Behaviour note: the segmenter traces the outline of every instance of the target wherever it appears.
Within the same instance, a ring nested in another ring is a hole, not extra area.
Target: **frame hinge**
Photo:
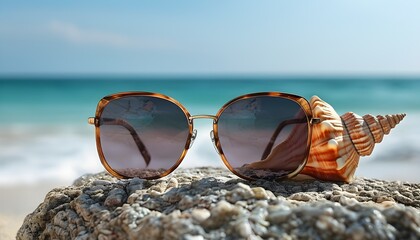
[[[94,117],[89,117],[88,119],[88,123],[92,125],[95,125],[96,123],[96,118]]]

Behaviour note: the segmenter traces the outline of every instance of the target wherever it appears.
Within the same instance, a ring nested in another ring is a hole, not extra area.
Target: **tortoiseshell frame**
[[[312,118],[312,111],[309,103],[305,98],[291,94],[276,92],[266,92],[254,93],[240,96],[228,102],[220,109],[216,115],[196,115],[192,116],[183,105],[176,100],[168,96],[156,93],[144,92],[124,92],[106,96],[99,101],[94,118],[89,118],[88,120],[89,124],[95,125],[95,129],[97,150],[102,164],[109,173],[118,178],[130,178],[120,174],[112,169],[107,162],[104,155],[100,141],[100,132],[99,119],[105,107],[110,101],[124,97],[135,96],[146,96],[164,99],[173,103],[179,107],[184,112],[189,128],[189,134],[185,144],[184,149],[180,157],[172,167],[160,175],[151,177],[147,177],[144,179],[155,179],[163,177],[171,173],[179,166],[186,154],[190,146],[193,135],[193,119],[208,118],[213,120],[213,127],[215,146],[225,165],[231,172],[240,177],[249,180],[256,180],[238,173],[230,164],[224,154],[218,135],[218,120],[220,116],[228,106],[237,101],[255,97],[270,96],[283,98],[291,100],[299,104],[305,113],[308,125],[307,153],[305,158],[296,170],[284,177],[285,178],[292,178],[301,172],[307,162],[311,143],[312,129],[312,125],[318,123],[319,119]]]

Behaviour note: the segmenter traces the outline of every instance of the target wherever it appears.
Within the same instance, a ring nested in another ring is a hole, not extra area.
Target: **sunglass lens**
[[[176,166],[178,162],[183,155],[189,134],[189,123],[186,115],[180,107],[168,100],[150,96],[128,96],[112,100],[105,106],[99,119],[100,147],[107,165],[114,171],[120,175],[126,177],[155,178],[163,175]]]
[[[248,98],[240,99],[227,106],[219,116],[217,130],[221,148],[225,158],[232,169],[238,174],[245,177],[255,179],[275,179],[283,177],[294,172],[305,162],[309,149],[308,143],[309,133],[307,116],[299,104],[291,99],[273,96],[259,96]]]

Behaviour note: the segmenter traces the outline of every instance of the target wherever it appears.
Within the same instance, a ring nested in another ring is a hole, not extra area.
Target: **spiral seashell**
[[[352,112],[347,112],[340,117],[329,104],[323,101],[318,96],[313,96],[309,102],[313,110],[313,117],[322,120],[319,124],[313,125],[311,148],[307,163],[300,174],[310,176],[322,180],[351,182],[353,176],[358,164],[360,156],[366,156],[371,154],[376,143],[380,143],[385,135],[389,134],[390,130],[396,126],[406,115],[404,114],[387,115],[383,116],[379,115],[375,117],[369,114],[362,117]]]

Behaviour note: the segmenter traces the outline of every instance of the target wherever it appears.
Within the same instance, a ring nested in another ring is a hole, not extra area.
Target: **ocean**
[[[114,93],[128,91],[145,91],[161,93],[173,97],[184,105],[192,115],[199,114],[215,114],[222,105],[237,96],[249,93],[267,91],[276,91],[297,94],[309,99],[313,95],[317,95],[332,105],[340,115],[348,111],[352,111],[360,115],[368,114],[384,114],[406,113],[407,117],[377,146],[371,156],[361,158],[356,175],[383,179],[420,182],[420,78],[397,78],[327,77],[294,77],[258,76],[252,77],[230,76],[215,76],[211,77],[195,76],[182,77],[130,76],[117,76],[40,76],[0,77],[0,185],[35,183],[41,181],[58,181],[70,183],[82,174],[99,172],[104,170],[97,155],[94,135],[94,127],[87,124],[87,118],[94,116],[97,103],[103,96]],[[214,149],[209,136],[212,126],[211,120],[195,121],[198,137],[180,167],[211,166],[223,166],[221,159]]]

